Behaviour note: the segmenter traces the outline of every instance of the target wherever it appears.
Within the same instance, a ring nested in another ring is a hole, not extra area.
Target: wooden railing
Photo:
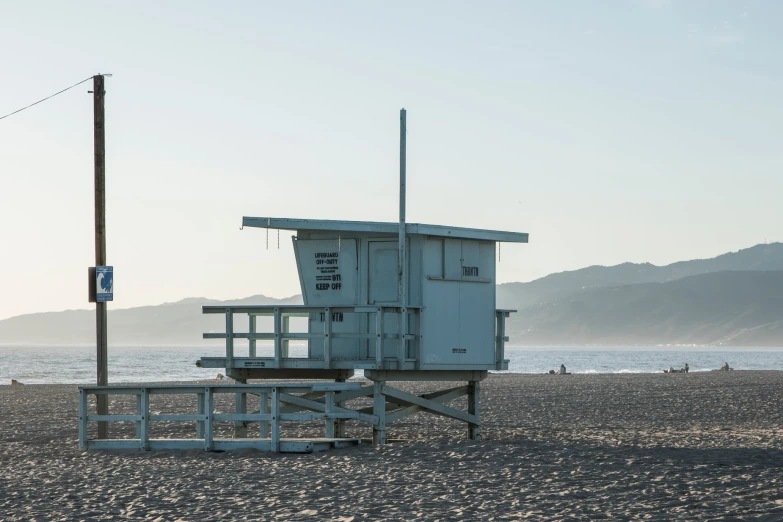
[[[407,357],[407,341],[417,339],[417,334],[406,334],[402,336],[384,331],[385,315],[392,313],[397,315],[399,326],[402,314],[418,314],[421,307],[375,306],[330,306],[322,307],[295,305],[288,306],[202,306],[203,314],[225,314],[225,332],[203,334],[203,339],[226,339],[226,368],[233,368],[234,350],[234,339],[249,339],[249,357],[256,357],[256,340],[272,340],[274,344],[273,358],[275,367],[280,367],[280,359],[288,357],[288,340],[299,340],[322,339],[324,344],[324,368],[331,368],[332,352],[333,339],[363,339],[375,342],[375,357],[378,368],[382,367],[384,355],[382,342],[386,339],[398,339],[398,346],[396,357],[401,369]],[[333,314],[337,313],[348,314],[375,314],[375,330],[366,333],[352,332],[334,333],[332,328]],[[312,313],[324,314],[324,332],[290,332],[290,317],[307,317]],[[234,314],[248,314],[248,332],[235,332]],[[273,332],[257,332],[257,317],[271,317],[273,321]]]
[[[354,419],[373,425],[379,423],[376,416],[340,407],[340,402],[372,393],[372,387],[362,388],[359,382],[328,383],[289,383],[229,385],[129,386],[79,387],[79,448],[83,450],[94,449],[204,449],[208,451],[247,448],[279,452],[311,452],[315,443],[356,443],[355,439],[335,439],[335,420]],[[136,397],[136,414],[117,414],[99,415],[89,412],[89,395],[132,395]],[[150,395],[197,395],[197,411],[189,413],[150,414]],[[325,420],[325,438],[312,440],[280,440],[280,423],[286,421],[308,421]],[[136,424],[136,437],[127,439],[88,439],[88,421],[131,422]],[[195,422],[195,439],[150,439],[150,424],[157,421]],[[242,438],[219,439],[215,437],[215,425],[216,421],[233,421],[236,426],[243,426]],[[233,413],[215,413],[214,399],[216,394],[237,394],[237,411]],[[259,395],[260,407],[258,413],[247,413],[245,400],[239,400],[243,394]],[[246,427],[249,422],[259,422],[258,437],[247,437]],[[294,405],[293,409],[307,409],[313,411],[286,413],[281,405]]]

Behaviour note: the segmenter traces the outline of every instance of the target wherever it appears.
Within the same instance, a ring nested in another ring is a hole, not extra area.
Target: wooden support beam
[[[237,392],[235,398],[235,411],[239,414],[247,414],[247,393],[241,392]],[[234,438],[247,438],[247,423],[244,421],[236,421],[234,424]]]
[[[259,393],[260,403],[259,413],[264,414],[270,413],[269,402],[269,393]],[[260,421],[259,432],[259,438],[266,438],[270,437],[269,427],[269,421]]]
[[[205,393],[197,393],[197,413],[200,415],[205,415]],[[205,437],[205,421],[201,420],[196,422],[196,438],[200,439]]]
[[[84,389],[79,389],[79,405],[78,409],[79,419],[78,431],[79,445],[79,450],[87,450],[88,445],[87,436],[87,426],[86,417],[88,413],[87,394]]]
[[[212,451],[213,447],[213,426],[212,417],[214,409],[212,388],[208,386],[205,387],[204,400],[204,407],[206,419],[205,418],[204,441],[204,446],[206,451]]]
[[[468,422],[468,440],[481,440],[480,425],[479,421],[480,417],[479,403],[480,395],[480,382],[476,381],[470,381],[468,385],[468,413],[474,416],[476,420],[475,422]]]
[[[440,404],[445,404],[468,393],[468,386],[459,387],[430,393],[421,396],[422,398],[436,402]],[[403,419],[424,409],[418,405],[413,405],[407,407],[398,409],[387,414],[387,423]]]
[[[333,413],[335,408],[334,399],[334,392],[330,391],[327,391],[325,397],[325,404],[324,413],[326,414],[325,425],[325,438],[335,438],[335,420],[328,416]]]
[[[478,418],[474,415],[423,398],[419,396],[387,386],[383,390],[383,394],[388,397],[392,397],[410,405],[417,405],[426,411],[470,423],[478,424]]]
[[[149,450],[149,398],[150,394],[148,388],[142,388],[139,401],[141,405],[141,416],[142,414],[140,425],[140,449],[145,450]]]
[[[374,408],[373,412],[379,421],[373,427],[373,445],[384,445],[386,442],[386,412],[385,407],[386,403],[385,390],[385,383],[381,381],[376,381],[374,384]]]
[[[303,409],[323,413],[327,413],[327,408],[326,403],[317,400],[307,399],[301,396],[297,396],[284,393],[280,393],[280,401],[290,405],[297,406],[299,411]],[[333,403],[331,407],[331,412],[336,413],[347,414],[356,419],[374,425],[376,420],[374,415],[367,415],[353,410],[335,407]]]
[[[272,416],[271,427],[271,451],[278,452],[280,451],[280,395],[279,388],[272,388],[271,393],[271,412]]]

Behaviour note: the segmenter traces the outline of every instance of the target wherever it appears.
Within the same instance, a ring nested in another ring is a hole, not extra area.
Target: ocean
[[[602,373],[657,373],[671,366],[679,369],[687,362],[691,371],[707,371],[719,368],[725,361],[736,370],[783,370],[783,348],[749,348],[702,346],[598,347],[522,347],[506,346],[506,358],[510,359],[509,372],[516,373],[538,374],[557,369],[564,363],[569,372],[577,374]],[[96,370],[95,346],[68,346],[34,347],[0,346],[0,384],[8,384],[12,378],[26,384],[90,384],[95,382]],[[224,348],[109,346],[109,383],[190,381],[214,378],[220,370],[196,368],[195,363],[202,356],[224,356]],[[291,346],[290,356],[305,356],[305,346]]]

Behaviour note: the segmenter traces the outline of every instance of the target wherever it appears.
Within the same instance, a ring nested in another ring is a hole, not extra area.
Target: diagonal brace
[[[401,404],[411,406],[416,405],[428,412],[452,418],[473,424],[479,424],[479,420],[477,416],[465,412],[413,394],[409,393],[384,385],[382,393],[386,396],[399,400]]]

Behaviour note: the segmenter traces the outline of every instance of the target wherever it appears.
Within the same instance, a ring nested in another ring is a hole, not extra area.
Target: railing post
[[[210,451],[213,449],[213,408],[214,410],[213,401],[213,391],[211,387],[205,387],[205,417],[206,415],[204,435],[205,446],[205,450]]]
[[[269,393],[263,391],[260,395],[260,401],[259,414],[267,414],[270,412],[269,405]],[[269,429],[270,425],[269,421],[262,420],[260,423],[260,427],[259,438],[270,438]]]
[[[325,391],[325,412],[326,416],[325,421],[325,438],[335,438],[335,419],[329,417],[332,412],[333,414],[334,400],[334,391]]]
[[[274,310],[274,354],[275,368],[280,368],[281,364],[281,315],[280,308],[275,307]]]
[[[140,449],[145,450],[149,450],[149,388],[143,387],[139,396],[139,401],[141,405],[142,419],[141,417]]]
[[[248,314],[249,320],[249,333],[253,334],[257,333],[257,316],[253,314]],[[249,357],[254,358],[257,356],[256,349],[256,339],[249,339]]]
[[[283,316],[283,320],[282,329],[283,334],[287,334],[290,333],[290,316],[286,315],[287,316]],[[289,340],[284,338],[282,341],[282,358],[289,358]]]
[[[398,331],[399,335],[398,352],[398,370],[404,370],[404,363],[406,356],[406,344],[407,342],[405,338],[408,328],[407,308],[403,306],[398,314]]]
[[[324,368],[329,369],[331,365],[332,347],[332,317],[331,308],[325,306],[324,325]]]
[[[383,330],[384,320],[384,313],[382,307],[378,307],[376,314],[376,332],[377,336],[376,345],[376,361],[377,369],[382,369],[383,361],[383,344],[384,340],[383,338],[384,334]]]
[[[200,415],[205,415],[205,393],[199,392],[197,395],[197,413]],[[205,421],[201,420],[196,422],[196,438],[201,439],[205,438]]]
[[[87,394],[83,389],[79,389],[79,423],[78,427],[79,449],[82,450],[87,450],[87,417],[88,413],[87,400]]]
[[[272,416],[271,425],[271,433],[270,450],[276,452],[280,452],[280,413],[279,390],[278,386],[271,389],[271,412]]]
[[[505,321],[506,313],[502,311],[496,311],[496,368],[501,369],[503,363],[504,357],[505,333]]]
[[[226,360],[227,366],[226,370],[228,371],[229,368],[233,368],[233,359],[234,355],[233,351],[233,312],[231,308],[226,308]]]
[[[143,411],[143,406],[142,402],[141,391],[136,397],[136,413],[140,418],[144,415]],[[141,419],[135,423],[136,425],[136,438],[140,440],[140,444],[143,437],[142,433],[143,429]]]
[[[243,392],[237,392],[235,399],[235,407],[236,413],[243,414],[247,414],[247,393]],[[247,422],[243,420],[244,421],[235,421],[234,426],[234,438],[247,438]]]

